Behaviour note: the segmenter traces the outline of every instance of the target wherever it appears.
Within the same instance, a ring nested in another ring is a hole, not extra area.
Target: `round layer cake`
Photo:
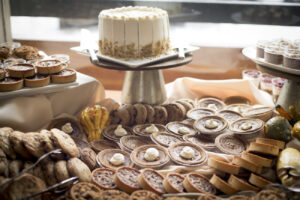
[[[167,12],[159,8],[141,7],[133,7],[125,7],[100,11],[99,18],[99,50],[102,54],[114,57],[128,59],[138,59],[150,57],[155,57],[165,53],[169,50],[170,46],[169,31],[169,20]]]

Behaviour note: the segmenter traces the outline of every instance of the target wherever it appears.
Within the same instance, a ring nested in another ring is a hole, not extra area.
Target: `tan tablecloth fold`
[[[47,124],[54,118],[63,113],[66,113],[72,115],[76,115],[86,106],[94,103],[106,97],[103,85],[95,79],[89,76],[77,72],[77,80],[78,84],[74,86],[70,86],[57,92],[26,97],[16,97],[0,101],[0,127],[4,126],[8,126],[14,129],[26,132],[29,131],[35,131],[40,129]]]

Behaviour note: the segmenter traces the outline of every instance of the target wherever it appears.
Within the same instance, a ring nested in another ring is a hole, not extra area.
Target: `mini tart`
[[[249,108],[249,109],[245,111],[244,116],[245,117],[256,119],[260,119],[265,122],[269,120],[273,115],[273,111],[274,109],[273,107],[269,107],[263,106],[264,107]]]
[[[272,163],[272,160],[270,159],[259,156],[246,151],[244,151],[241,156],[242,158],[257,164],[264,167],[271,167]]]
[[[97,161],[101,164],[101,166],[108,168],[116,169],[116,168],[125,166],[132,167],[133,165],[132,161],[131,163],[130,155],[128,152],[118,149],[105,149],[98,153],[97,157]],[[119,165],[113,165],[111,162],[110,164],[110,159],[112,158],[115,153],[119,153],[123,155],[124,157],[124,163]]]
[[[72,69],[63,69],[63,70],[56,74],[52,74],[51,77],[52,84],[53,83],[59,83],[57,84],[64,83],[70,83],[75,81],[76,79],[76,71]]]
[[[4,69],[0,68],[0,81],[4,79],[6,76],[6,71]]]
[[[259,174],[261,174],[262,170],[262,166],[257,165],[257,164],[242,158],[237,156],[234,156],[233,160],[233,164],[237,165],[243,168],[248,170],[249,171]]]
[[[138,177],[140,173],[140,171],[136,169],[128,167],[122,167],[118,168],[115,174],[113,179],[118,188],[126,192],[131,193],[139,189],[140,189],[140,187],[138,181]]]
[[[11,66],[7,67],[7,69],[6,69],[9,74],[10,77],[13,78],[22,78],[34,76],[35,72],[34,66],[30,64],[22,63],[17,63],[19,64],[14,64]]]
[[[165,190],[163,185],[163,181],[164,177],[158,172],[157,171],[152,169],[146,168],[145,170],[144,168],[138,176],[138,182],[141,187],[146,190],[149,190],[158,194],[161,195],[165,193]]]
[[[236,165],[223,161],[210,157],[208,160],[208,166],[212,167],[221,171],[231,174],[235,174],[235,175],[239,174],[240,170],[240,167]]]
[[[278,156],[279,154],[279,147],[274,145],[259,143],[255,142],[251,142],[249,147],[248,150],[250,152],[251,152],[267,155]]]
[[[237,104],[246,104],[250,105],[251,103],[251,102],[248,98],[241,96],[229,96],[231,97],[227,97],[224,101],[224,102],[226,105]]]
[[[102,189],[106,190],[109,189],[115,189],[116,187],[116,186],[113,180],[115,174],[115,170],[107,168],[98,168],[92,171],[92,182],[98,186]]]
[[[210,183],[216,187],[216,188],[224,193],[229,195],[232,194],[236,193],[238,191],[226,182],[214,174],[211,178],[210,181]]]
[[[199,166],[203,164],[207,159],[207,155],[206,151],[199,146],[198,146],[194,144],[185,142],[180,142],[182,143],[177,143],[170,146],[168,149],[169,154],[172,161],[178,164],[186,166]],[[195,154],[193,158],[189,159],[183,158],[180,154],[184,147],[187,147],[185,146],[191,147],[193,150]]]
[[[193,127],[193,126],[188,125],[181,122],[176,122],[177,121],[173,122],[169,122],[166,126],[167,130],[172,133],[178,135],[183,136],[181,135],[192,134],[196,134],[197,132]],[[184,128],[188,130],[188,133],[184,133],[180,131],[180,128]]]
[[[63,65],[63,63],[61,61],[53,59],[49,60],[42,60],[37,62],[36,65],[37,72],[40,74],[52,74],[57,73],[61,71],[62,71]]]
[[[221,152],[228,154],[239,155],[244,151],[246,150],[246,143],[241,139],[237,137],[233,134],[222,134],[217,137],[215,141],[216,146],[218,147]]]
[[[214,115],[217,113],[214,110],[206,108],[196,108],[191,110],[190,109],[187,113],[187,116],[189,119],[198,120],[198,119],[203,117],[206,116]]]
[[[184,189],[183,182],[185,178],[185,177],[177,173],[174,173],[172,172],[167,174],[163,181],[163,185],[165,189],[168,193],[180,193],[184,192]]]
[[[285,142],[280,140],[278,140],[267,138],[256,138],[256,142],[259,143],[274,145],[278,147],[280,149],[284,149],[285,147]]]
[[[214,139],[209,137],[205,137],[204,135],[197,134],[195,135],[184,135],[183,138],[186,142],[189,142],[197,145],[203,148],[208,151],[215,151],[217,148],[215,144],[215,140]]]
[[[139,190],[134,192],[130,195],[130,196],[129,200],[162,200],[164,199],[157,194],[153,192],[146,190]]]
[[[229,179],[228,180],[229,185],[230,185],[234,188],[239,191],[250,190],[257,191],[260,189],[252,185],[241,179],[240,179],[233,175],[230,175]]]
[[[137,135],[146,137],[150,137],[152,133],[149,133],[145,131],[146,128],[152,125],[153,124],[139,124],[141,125],[137,125],[133,127],[133,132]],[[166,127],[160,124],[154,124],[157,129],[160,130],[157,132],[165,132],[168,130],[165,128]]]
[[[176,143],[181,142],[182,140],[181,138],[173,134],[166,132],[158,132],[156,133],[152,133],[151,136],[152,141],[157,144],[167,148],[173,144]]]
[[[194,126],[194,128],[200,132],[202,134],[209,137],[215,137],[220,134],[226,129],[228,125],[227,121],[223,118],[219,116],[214,115],[212,116],[206,116],[199,119],[195,121]],[[206,126],[206,122],[209,120],[213,120],[218,123],[216,128],[207,128]]]
[[[195,173],[191,173],[187,174],[183,182],[183,185],[187,192],[194,192],[205,193],[214,194],[216,193],[216,189],[210,182],[207,178],[199,174]]]
[[[130,156],[133,162],[138,166],[144,168],[148,167],[149,168],[157,168],[161,167],[169,162],[169,158],[167,150],[161,146],[157,145],[143,145],[133,150]],[[158,158],[157,159],[153,161],[149,161],[144,158],[145,153],[148,148],[154,148],[158,150],[159,154]]]
[[[262,133],[264,132],[264,123],[262,120],[258,119],[245,118],[241,118],[233,122],[230,126],[230,130],[235,134],[244,139],[250,139],[254,138],[258,136]],[[249,125],[248,129],[243,129],[243,125],[245,124]]]
[[[123,150],[130,152],[131,152],[138,147],[145,145],[152,144],[152,141],[149,140],[143,137],[131,135],[127,135],[129,136],[124,136],[120,139],[120,143]]]
[[[230,124],[235,121],[242,118],[242,115],[240,113],[230,110],[222,110],[218,112],[218,116],[219,116],[227,120],[228,123]]]
[[[210,103],[211,104],[214,104],[217,108],[217,110],[221,110],[225,108],[226,104],[225,106],[225,103],[216,98],[203,98],[201,99],[200,99],[198,103],[198,107],[205,108],[209,108]]]
[[[252,184],[260,188],[262,188],[267,185],[272,184],[272,182],[264,178],[253,173],[251,173],[251,174],[248,181]]]
[[[107,126],[103,129],[102,134],[106,139],[111,140],[117,142],[119,142],[120,138],[124,136],[118,137],[114,132],[118,126],[118,124],[114,124],[112,125]],[[131,128],[126,126],[123,126],[121,127],[125,129],[127,133],[126,135],[132,135]]]
[[[231,110],[239,113],[242,115],[250,108],[251,108],[251,106],[247,104],[230,104],[232,105],[228,105],[226,108],[227,110]]]
[[[86,182],[81,182],[79,183],[78,183],[73,186],[72,187],[70,191],[70,195],[72,199],[87,199],[91,196],[90,195],[91,192],[99,195],[100,196],[102,192],[100,188],[94,184]]]
[[[105,140],[95,140],[91,142],[90,142],[92,149],[97,153],[102,151],[106,149],[120,149],[120,148],[117,143],[111,141]]]
[[[0,81],[0,92],[6,92],[11,91],[18,90],[22,88],[23,88],[23,79],[6,78]]]
[[[35,76],[31,77],[25,78],[24,83],[25,83],[25,87],[30,87],[32,88],[37,87],[41,87],[49,85],[50,81],[50,76],[45,76],[37,74]]]

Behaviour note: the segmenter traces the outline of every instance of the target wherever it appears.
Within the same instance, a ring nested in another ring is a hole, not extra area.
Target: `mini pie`
[[[186,109],[185,108],[182,104],[174,102],[172,103],[168,103],[161,106],[164,106],[166,109],[168,114],[168,118],[167,121],[169,122],[178,121],[182,121],[185,117],[186,113]]]
[[[191,192],[207,193],[211,194],[215,194],[216,192],[216,188],[211,184],[207,178],[199,174],[195,173],[191,173],[187,174],[183,182],[183,185],[186,190],[186,191]]]
[[[180,193],[184,192],[184,189],[183,182],[185,178],[185,177],[177,173],[172,172],[167,174],[163,181],[163,185],[166,191],[166,192],[171,193]]]
[[[191,134],[195,134],[198,132],[193,128],[194,127],[180,122],[175,121],[177,122],[169,122],[166,126],[167,130],[172,133],[178,135],[182,136],[183,135]]]
[[[63,69],[63,70],[55,74],[53,74],[51,75],[51,79],[52,83],[59,83],[57,84],[66,83],[70,83],[75,81],[76,79],[76,71],[72,69]]]
[[[256,138],[256,142],[259,143],[274,145],[278,147],[280,149],[284,149],[285,145],[285,142],[280,140],[278,140],[267,138]]]
[[[249,182],[254,185],[260,188],[262,188],[267,185],[272,184],[272,182],[264,178],[253,173],[252,172],[249,178]]]
[[[4,69],[0,68],[0,81],[6,77],[6,71]]]
[[[30,77],[34,76],[35,72],[34,66],[30,64],[22,63],[18,63],[10,66],[6,69],[9,74],[10,77],[13,78],[21,78]]]
[[[239,178],[235,177],[237,176],[231,175],[230,176],[228,180],[229,185],[230,185],[234,188],[239,191],[250,190],[257,191],[260,189],[256,187]]]
[[[133,132],[137,135],[146,137],[150,137],[152,133],[146,131],[146,128],[152,126],[150,125],[154,125],[158,130],[158,132],[166,132],[167,130],[164,125],[158,124],[139,124],[141,125],[137,125],[133,127]]]
[[[110,149],[120,149],[119,145],[116,143],[111,141],[105,140],[95,140],[89,143],[91,144],[93,150],[97,153],[103,151],[101,150]]]
[[[208,97],[210,98],[204,98],[200,99],[198,103],[198,107],[205,108],[216,108],[213,110],[217,110],[216,111],[224,109],[226,105],[223,102],[216,98],[212,98]],[[213,105],[215,106],[212,106]]]
[[[236,165],[234,165],[231,163],[226,162],[221,160],[216,159],[212,157],[211,156],[208,160],[208,166],[212,167],[221,171],[231,174],[235,174],[235,175],[239,174],[240,170],[240,167]]]
[[[80,182],[73,186],[72,187],[70,191],[70,195],[72,199],[72,200],[81,199],[99,199],[100,196],[102,196],[102,191],[99,187],[94,184],[86,182]]]
[[[117,169],[118,167],[129,166],[127,167],[132,167],[133,165],[133,163],[130,158],[130,154],[128,152],[118,149],[105,149],[98,153],[97,158],[97,159],[101,165],[102,166],[108,168]],[[110,161],[110,160],[116,153],[121,154],[124,156],[124,161],[122,164],[116,165],[112,164]]]
[[[241,156],[242,158],[257,164],[264,167],[271,167],[272,165],[272,160],[267,158],[265,158],[261,156],[245,151],[244,151]]]
[[[92,171],[92,182],[98,186],[102,189],[106,190],[110,189],[114,189],[117,187],[114,182],[114,180],[115,170],[107,168],[98,168]]]
[[[129,195],[124,192],[123,192],[119,190],[105,190],[107,191],[103,191],[99,197],[98,196],[97,200],[127,200],[129,199]]]
[[[169,155],[173,162],[186,166],[199,166],[203,164],[207,159],[207,153],[201,147],[194,144],[185,142],[180,142],[182,143],[176,143],[172,145],[168,148]],[[192,149],[194,153],[194,155],[191,159],[190,157],[189,159],[182,156],[181,157],[181,153],[185,147],[188,147]]]
[[[232,105],[228,105],[226,108],[227,110],[231,110],[239,113],[243,115],[250,107],[251,109],[251,106],[247,104],[230,104]]]
[[[70,176],[77,176],[81,182],[91,182],[92,178],[91,176],[91,172],[88,166],[79,159],[77,158],[72,158],[68,160],[67,163],[68,173],[69,171]]]
[[[227,120],[228,123],[230,124],[235,121],[242,118],[242,115],[240,113],[230,110],[222,110],[218,112],[218,115],[222,117]]]
[[[209,137],[215,137],[221,133],[227,128],[228,124],[226,120],[219,116],[213,115],[211,116],[206,116],[199,119],[195,121],[194,126],[194,128],[200,132],[200,133]],[[212,127],[208,127],[209,122],[212,122],[214,126]]]
[[[188,118],[182,121],[181,122],[181,123],[186,124],[192,126],[193,126],[193,125],[195,121],[194,119],[190,119]]]
[[[262,132],[264,127],[264,123],[262,120],[258,119],[245,118],[241,118],[233,122],[230,126],[230,130],[235,134],[245,139],[251,139],[260,135],[260,132]]]
[[[61,61],[53,59],[49,60],[42,60],[37,62],[36,65],[37,72],[40,74],[52,74],[57,73],[61,71],[63,67],[63,63]]]
[[[238,191],[226,182],[214,174],[211,178],[209,182],[213,185],[218,189],[224,193],[227,194],[233,194],[237,192]]]
[[[158,132],[156,133],[152,133],[151,136],[152,141],[157,144],[167,148],[173,144],[179,142],[183,141],[182,140],[181,138],[173,134],[166,132]]]
[[[18,90],[22,88],[23,88],[23,79],[6,78],[2,79],[4,80],[0,80],[0,92],[6,92],[11,91]]]
[[[279,155],[279,147],[274,145],[268,144],[259,143],[255,142],[251,142],[249,147],[248,150],[250,152],[252,152],[266,155],[277,156]]]
[[[137,136],[131,135],[127,135],[129,136],[124,136],[120,139],[120,143],[122,147],[122,149],[126,150],[126,151],[130,152],[139,147],[143,145],[151,144],[153,143],[149,140],[145,138]]]
[[[124,137],[122,136],[117,136],[114,131],[116,130],[119,125],[115,124],[111,125],[109,125],[104,128],[102,132],[102,135],[109,140],[111,140],[117,142],[119,141],[121,137]],[[126,130],[127,134],[125,135],[132,135],[132,131],[130,127],[124,126],[121,127]]]
[[[257,164],[242,158],[237,156],[234,156],[233,161],[232,160],[233,164],[234,164],[239,166],[252,172],[259,174],[261,174],[262,170],[262,166],[257,165]]]
[[[138,190],[134,192],[130,195],[130,196],[129,200],[162,200],[164,199],[157,194],[153,192],[146,190]]]
[[[233,134],[221,134],[216,138],[215,143],[219,150],[227,154],[239,155],[244,151],[246,150],[246,143],[241,139],[237,137]]]
[[[41,87],[49,85],[50,81],[50,76],[45,76],[38,74],[37,74],[32,77],[28,77],[24,79],[25,86],[28,87],[34,88],[35,87]]]
[[[138,182],[142,189],[149,190],[158,194],[161,195],[165,193],[165,190],[163,185],[163,181],[164,177],[158,172],[157,171],[152,169],[146,168],[145,170],[144,168],[138,176]]]
[[[216,144],[215,146],[215,141],[214,139],[209,137],[205,137],[204,135],[197,134],[195,135],[184,135],[183,138],[186,142],[190,142],[199,146],[203,148],[208,151],[216,151],[217,149]]]
[[[169,162],[169,158],[167,150],[163,147],[158,145],[143,145],[133,150],[130,156],[133,162],[140,167],[145,168],[147,167],[152,168],[157,168],[162,166],[168,163]],[[147,151],[150,148],[154,148],[158,151],[159,155],[158,156],[155,160],[151,161],[149,161],[145,159],[145,155]]]
[[[198,119],[203,117],[206,116],[214,115],[217,113],[214,110],[206,108],[195,108],[193,109],[188,111],[187,113],[187,117],[194,120],[198,120]]]
[[[138,177],[140,173],[140,171],[136,169],[128,167],[121,167],[117,169],[113,179],[118,188],[126,192],[131,193],[135,191],[140,189],[140,187],[138,181]]]

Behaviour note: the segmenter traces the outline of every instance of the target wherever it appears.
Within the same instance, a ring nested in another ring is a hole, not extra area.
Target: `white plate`
[[[247,47],[243,49],[242,52],[245,56],[252,60],[256,63],[273,69],[276,70],[287,73],[295,75],[300,75],[300,70],[285,67],[281,64],[279,65],[266,62],[265,59],[256,57],[256,47]]]
[[[170,50],[167,54],[163,54],[158,57],[152,58],[139,59],[135,60],[134,59],[130,60],[121,59],[119,58],[115,58],[108,56],[102,54],[98,52],[96,53],[99,59],[101,59],[116,63],[127,66],[132,68],[136,68],[137,67],[142,66],[153,63],[154,62],[160,61],[178,56],[178,51],[173,49],[174,50]],[[71,50],[75,51],[75,52],[89,56],[87,49],[82,48],[79,46],[77,47],[72,47]],[[184,50],[185,54],[191,53],[191,52],[199,49],[199,47],[191,46],[184,46]]]

